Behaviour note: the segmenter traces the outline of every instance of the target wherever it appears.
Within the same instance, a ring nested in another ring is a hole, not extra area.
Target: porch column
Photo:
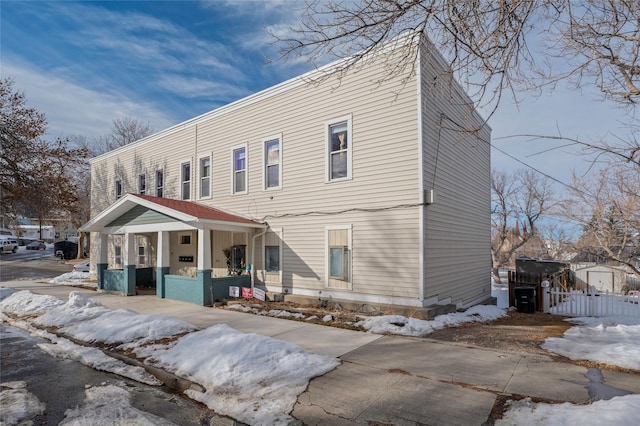
[[[156,272],[156,295],[160,298],[165,298],[165,276],[170,273],[170,233],[167,231],[159,231],[158,234],[157,261]]]
[[[97,283],[98,289],[104,289],[105,272],[108,268],[108,235],[103,234],[99,233],[95,233],[95,241],[97,249],[96,268],[96,273]]]
[[[124,292],[128,295],[135,295],[136,281],[136,246],[135,248],[136,235],[132,233],[126,233],[124,237],[124,263],[123,267],[124,283]]]
[[[203,305],[208,306],[213,304],[212,296],[213,296],[211,276],[212,272],[211,239],[211,231],[208,229],[198,229],[197,267],[197,277],[202,286],[203,296]]]

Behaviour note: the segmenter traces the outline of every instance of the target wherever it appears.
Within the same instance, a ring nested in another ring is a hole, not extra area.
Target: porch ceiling
[[[266,224],[219,210],[214,208],[188,201],[176,200],[137,194],[127,194],[110,206],[80,228],[81,232],[100,232],[115,225],[124,226],[128,224],[137,225],[145,225],[172,222],[181,222],[199,228],[214,229],[218,227],[266,228]]]

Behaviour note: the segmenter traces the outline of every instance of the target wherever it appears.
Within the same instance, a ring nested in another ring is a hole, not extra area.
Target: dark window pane
[[[279,165],[270,165],[272,166],[267,166],[267,187],[269,188],[274,187],[278,187],[280,183],[279,182]]]
[[[280,272],[280,263],[279,246],[265,246],[265,268],[267,272]]]
[[[331,154],[331,179],[334,179],[347,177],[347,152],[339,152],[337,153]]]

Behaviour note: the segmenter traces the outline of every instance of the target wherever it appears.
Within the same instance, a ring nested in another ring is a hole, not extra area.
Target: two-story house
[[[424,35],[414,45],[418,50],[415,66],[387,75],[395,55],[405,54],[407,46],[399,42],[367,58],[361,66],[341,76],[329,74],[336,63],[302,75],[92,159],[91,164],[92,186],[92,219],[81,230],[92,232],[91,259],[98,277],[98,288],[132,294],[140,283],[153,283],[158,296],[207,304],[228,294],[228,286],[253,287],[290,298],[329,299],[357,304],[390,305],[418,308],[442,304],[466,307],[490,298],[490,131],[448,69],[446,62]]]

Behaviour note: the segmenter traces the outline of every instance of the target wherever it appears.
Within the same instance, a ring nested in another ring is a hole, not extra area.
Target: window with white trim
[[[155,181],[156,189],[156,197],[163,197],[164,176],[163,169],[162,171],[161,169],[156,171]]]
[[[282,283],[282,229],[270,229],[264,236],[263,242],[264,248],[264,273],[265,283],[278,284]]]
[[[146,192],[146,174],[139,174],[138,177],[138,193],[144,195]]]
[[[191,200],[191,161],[187,161],[182,163],[181,164],[181,200]]]
[[[108,258],[108,269],[123,269],[123,237],[122,235],[108,235],[107,238],[108,249],[109,253]]]
[[[282,154],[281,143],[282,139],[281,135],[277,135],[264,139],[263,140],[263,189],[280,189],[282,180]]]
[[[326,235],[326,286],[330,288],[349,290],[351,289],[351,261],[352,257],[351,242],[351,226],[344,227],[328,227],[325,229]]]
[[[118,179],[116,179],[114,185],[115,199],[117,200],[122,197],[123,193],[123,189],[122,180]]]
[[[326,165],[327,181],[343,180],[351,178],[352,146],[351,138],[352,134],[351,116],[347,116],[331,121],[325,122],[327,160]]]
[[[207,156],[199,158],[199,180],[200,178],[199,192],[200,198],[211,198],[211,156]]]
[[[232,152],[233,160],[233,194],[246,193],[247,191],[247,149],[245,144],[245,146],[234,148]]]

